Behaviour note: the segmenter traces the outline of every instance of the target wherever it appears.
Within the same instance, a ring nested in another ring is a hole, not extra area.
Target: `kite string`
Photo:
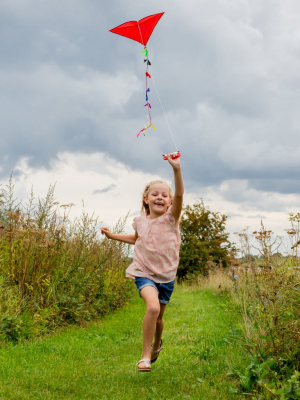
[[[175,145],[176,150],[178,150],[178,148],[173,135],[165,112],[164,109],[162,102],[157,89],[154,78],[153,79],[153,74],[151,71],[151,76],[153,80],[153,82],[158,98],[163,112],[165,117],[166,121],[168,127],[172,138]]]

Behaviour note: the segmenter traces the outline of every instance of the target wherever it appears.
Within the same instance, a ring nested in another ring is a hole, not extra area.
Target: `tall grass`
[[[284,263],[275,269],[266,269],[255,275],[240,277],[231,291],[231,297],[238,308],[242,318],[245,344],[251,356],[251,361],[246,371],[238,373],[244,391],[256,391],[264,394],[265,398],[279,398],[300,399],[300,385],[298,372],[300,368],[300,276],[298,270],[292,268],[288,269]],[[293,376],[295,387],[289,381]],[[290,393],[288,397],[284,397],[283,392]]]
[[[130,296],[132,287],[124,277],[124,270],[128,263],[129,247],[119,242],[104,240],[99,238],[98,218],[88,215],[83,209],[81,217],[72,222],[69,217],[73,204],[60,205],[55,199],[54,186],[50,186],[46,197],[35,199],[33,191],[24,204],[14,199],[14,185],[11,177],[8,184],[0,193],[0,339],[16,341],[45,333],[53,330],[59,326],[68,323],[84,323],[99,315],[104,315],[121,306]],[[114,229],[117,234],[123,232],[127,217],[118,221]]]
[[[224,307],[239,315],[240,322],[232,332],[232,341],[241,340],[249,355],[249,362],[245,369],[233,369],[231,375],[238,382],[237,391],[258,400],[263,399],[300,399],[300,309],[300,274],[298,269],[293,267],[296,258],[282,260],[280,265],[277,256],[272,264],[272,257],[269,260],[273,268],[258,269],[250,265],[248,270],[220,269],[211,271],[209,276],[189,276],[184,285],[189,286],[189,290],[196,291],[206,289],[218,293],[227,294],[227,302],[224,302]]]

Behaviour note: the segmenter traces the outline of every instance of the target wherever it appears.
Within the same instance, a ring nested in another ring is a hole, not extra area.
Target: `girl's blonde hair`
[[[169,195],[170,199],[173,199],[173,192],[170,186],[165,182],[160,180],[155,180],[157,181],[153,181],[146,185],[146,186],[143,193],[142,200],[142,205],[141,212],[143,216],[143,214],[150,215],[149,205],[145,203],[144,198],[146,197],[147,199],[150,189],[151,185],[159,183],[165,184],[168,188],[169,192]]]

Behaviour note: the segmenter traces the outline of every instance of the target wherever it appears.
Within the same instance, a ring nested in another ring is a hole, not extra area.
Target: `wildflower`
[[[238,275],[234,275],[234,279],[237,279],[238,277]]]

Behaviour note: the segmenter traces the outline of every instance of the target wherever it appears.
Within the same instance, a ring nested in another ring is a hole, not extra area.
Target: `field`
[[[72,328],[60,333],[14,346],[10,345],[0,350],[1,367],[0,374],[0,399],[79,399],[173,399],[218,399],[245,398],[234,394],[236,390],[236,380],[230,376],[234,367],[242,369],[247,365],[249,357],[240,340],[239,319],[225,295],[218,295],[212,291],[187,288],[177,286],[171,303],[168,307],[165,315],[166,325],[164,337],[164,348],[151,373],[138,373],[135,363],[140,359],[142,334],[141,327],[144,309],[143,301],[137,295],[121,310],[99,321],[90,323],[86,328]]]

